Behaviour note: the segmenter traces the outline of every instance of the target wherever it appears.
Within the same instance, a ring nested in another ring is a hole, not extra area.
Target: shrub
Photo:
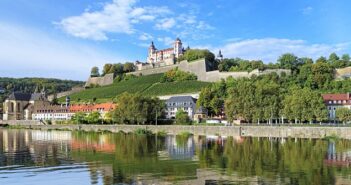
[[[193,80],[197,80],[197,76],[194,74],[189,72],[185,72],[180,70],[177,68],[175,68],[163,74],[163,76],[161,78],[161,83],[170,82],[187,81]]]
[[[176,114],[176,124],[181,125],[187,125],[191,124],[191,121],[187,113],[181,109],[179,109]]]

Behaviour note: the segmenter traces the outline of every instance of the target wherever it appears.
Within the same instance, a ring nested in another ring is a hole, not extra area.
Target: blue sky
[[[17,77],[49,77],[80,80],[85,80],[88,76],[92,66],[102,67],[104,63],[111,63],[140,60],[145,62],[149,43],[153,40],[159,49],[169,47],[176,37],[180,37],[185,45],[194,48],[207,48],[216,53],[220,48],[225,57],[239,57],[247,59],[260,59],[266,62],[275,62],[278,56],[289,51],[299,56],[316,58],[322,55],[327,56],[333,51],[339,54],[350,53],[351,17],[349,10],[351,6],[351,1],[345,0],[297,0],[293,1],[283,0],[253,0],[249,1],[233,0],[192,0],[177,1],[165,0],[161,1],[143,0],[43,0],[0,0],[0,7],[0,76]]]

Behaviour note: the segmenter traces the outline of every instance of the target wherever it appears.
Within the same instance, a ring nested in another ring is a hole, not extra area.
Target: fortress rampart
[[[258,76],[260,75],[269,74],[274,72],[280,75],[283,73],[290,75],[292,71],[285,69],[269,69],[261,71],[257,69],[254,70],[250,72],[221,72],[217,70],[213,71],[211,71],[207,61],[204,59],[200,59],[195,61],[190,62],[186,61],[182,61],[179,63],[172,65],[147,69],[142,70],[128,73],[126,74],[132,74],[137,76],[142,75],[144,76],[147,75],[155,74],[164,73],[168,71],[177,67],[180,70],[193,73],[197,76],[199,81],[211,82],[215,82],[224,79],[228,78],[230,76],[234,78],[250,77],[254,75]]]

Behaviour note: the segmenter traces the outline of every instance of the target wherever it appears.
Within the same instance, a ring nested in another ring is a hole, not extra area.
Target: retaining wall
[[[329,136],[336,136],[347,139],[351,139],[351,127],[310,127],[276,126],[191,126],[169,125],[161,125],[157,126],[153,125],[39,125],[42,123],[36,122],[37,123],[32,122],[32,123],[25,121],[21,124],[17,120],[18,124],[26,128],[47,130],[54,129],[74,130],[93,131],[104,131],[117,132],[121,131],[126,132],[132,132],[138,129],[146,129],[150,130],[155,133],[160,132],[165,132],[169,134],[179,134],[185,132],[189,132],[195,135],[213,135],[230,136],[253,137],[265,137],[284,138],[288,137],[295,138],[323,138]]]

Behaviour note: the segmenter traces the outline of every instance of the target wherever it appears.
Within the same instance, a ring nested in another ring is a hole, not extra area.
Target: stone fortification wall
[[[262,71],[258,71],[260,70],[256,69],[250,72],[221,72],[217,70],[213,71],[210,71],[209,66],[206,60],[204,59],[200,59],[195,61],[190,62],[186,61],[181,61],[180,63],[173,65],[166,66],[157,68],[147,69],[129,73],[127,74],[140,75],[146,75],[164,73],[168,71],[177,67],[181,70],[193,73],[197,76],[199,81],[211,82],[215,82],[221,80],[221,79],[225,79],[231,76],[234,78],[250,77],[253,75],[257,75],[257,76],[265,74],[273,73],[274,72],[280,75],[284,72],[288,75],[290,75],[290,70],[284,69],[269,69]]]
[[[86,88],[82,87],[73,87],[71,90],[62,92],[61,93],[57,93],[56,97],[59,98],[68,96],[74,93],[77,93],[84,90]],[[49,95],[48,98],[49,101],[52,101],[54,97],[54,95]]]
[[[108,74],[104,75],[106,76],[98,77],[89,77],[89,78],[86,83],[85,86],[86,87],[90,87],[88,86],[95,85],[104,86],[112,84],[114,79],[114,74],[112,73]]]
[[[346,67],[344,68],[340,68],[335,70],[334,78],[336,79],[340,79],[349,78],[351,77],[351,67]]]

